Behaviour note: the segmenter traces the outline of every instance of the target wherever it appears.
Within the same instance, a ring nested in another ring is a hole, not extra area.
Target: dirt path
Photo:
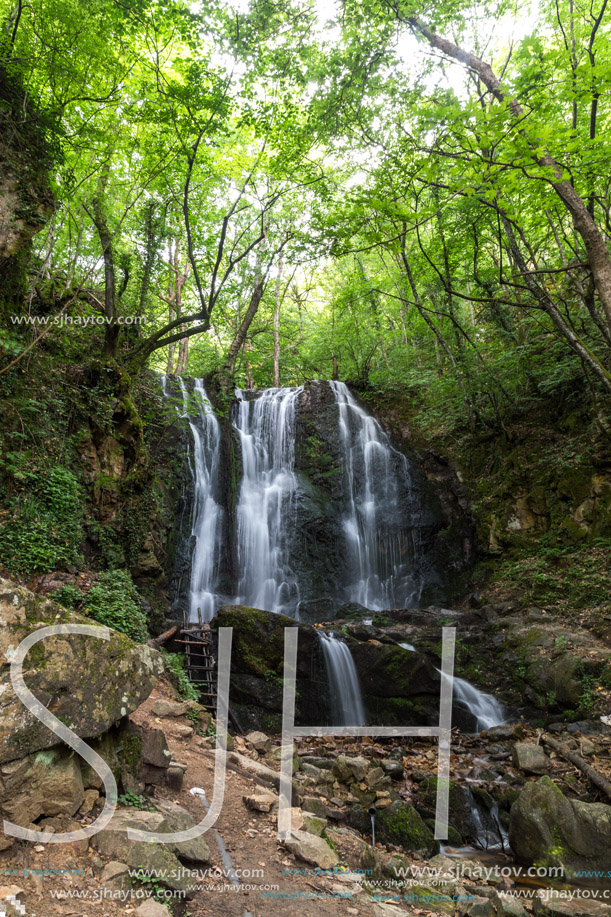
[[[297,912],[303,917],[348,915],[352,917],[373,917],[373,905],[364,892],[349,898],[340,898],[339,894],[350,895],[355,883],[338,882],[337,879],[314,875],[313,868],[299,862],[279,844],[276,835],[276,821],[273,815],[252,812],[244,805],[243,796],[262,792],[262,785],[228,768],[222,811],[216,826],[223,839],[243,889],[235,890],[221,876],[211,879],[208,887],[199,891],[188,906],[188,912],[195,917],[243,917],[246,910],[254,917],[293,917]],[[205,788],[207,799],[211,801],[214,776],[214,748],[201,748],[200,738],[195,735],[186,740],[178,736],[178,728],[185,721],[154,717],[150,712],[154,701],[164,694],[163,688],[155,690],[150,698],[134,713],[133,719],[163,729],[174,758],[187,766],[183,787],[179,794],[163,789],[157,791],[158,797],[172,800],[187,809],[196,821],[202,820],[203,807],[198,798],[188,791],[193,787]],[[222,870],[224,865],[212,830],[205,835],[212,854],[213,865]],[[313,872],[301,876],[287,875],[283,871],[296,869]],[[261,870],[263,874],[253,878],[248,877],[252,870]],[[274,894],[273,898],[264,897],[265,893]]]

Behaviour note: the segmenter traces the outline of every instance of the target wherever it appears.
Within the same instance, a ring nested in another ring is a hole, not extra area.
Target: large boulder
[[[611,806],[598,803],[587,803],[567,799],[549,777],[542,777],[535,782],[529,783],[512,806],[510,818],[509,843],[519,863],[561,867],[569,878],[581,871],[603,871],[611,873]]]
[[[418,725],[437,724],[439,715],[440,677],[428,658],[417,652],[407,652],[397,644],[383,643],[378,640],[347,640],[357,671],[365,705],[372,722],[387,725]]]
[[[202,835],[190,841],[166,844],[152,843],[142,840],[130,840],[127,835],[128,829],[166,833],[187,830],[196,824],[190,815],[182,808],[161,802],[155,802],[156,811],[143,811],[124,809],[117,810],[108,826],[92,838],[93,845],[107,858],[127,864],[132,869],[142,868],[147,871],[153,871],[158,881],[169,888],[187,892],[187,897],[193,897],[194,878],[187,873],[191,867],[181,868],[181,861],[210,863],[209,849]]]
[[[67,747],[37,752],[19,760],[6,762],[0,766],[0,814],[9,821],[26,826],[41,815],[52,816],[63,814],[72,816],[77,812],[84,800],[84,789],[78,757],[74,756]]]
[[[416,809],[408,803],[402,800],[396,800],[390,805],[377,811],[375,817],[375,828],[376,840],[400,846],[403,850],[429,857],[439,853],[439,843]],[[348,816],[348,821],[350,825],[365,834],[369,834],[371,830],[371,817],[366,809],[356,803],[351,809]]]
[[[283,615],[244,606],[223,606],[219,610],[212,624],[213,628],[233,627],[231,690],[230,700],[242,727],[247,731],[255,730],[269,734],[280,731],[282,716],[282,679],[284,663],[284,632],[287,627],[298,627],[297,684],[297,721],[306,723],[319,722],[322,710],[319,683],[325,676],[321,658],[317,671],[316,658],[321,654],[316,630]]]
[[[26,685],[51,712],[81,737],[88,738],[101,735],[148,697],[157,679],[164,672],[160,652],[145,645],[136,645],[125,635],[112,631],[109,641],[78,635],[61,635],[47,638],[32,648],[25,661],[24,676]],[[0,763],[11,761],[59,744],[57,737],[25,708],[15,693],[10,680],[10,659],[21,641],[40,627],[58,624],[96,624],[92,620],[68,611],[55,603],[43,599],[5,579],[0,579]]]

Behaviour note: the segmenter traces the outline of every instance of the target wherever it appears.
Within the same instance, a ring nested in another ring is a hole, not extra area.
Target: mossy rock
[[[239,672],[263,678],[270,673],[278,676],[282,674],[284,655],[284,628],[295,626],[295,621],[281,614],[275,614],[246,606],[221,606],[213,623],[214,628],[233,627],[232,666]]]
[[[126,636],[110,629],[110,640],[75,634],[60,634],[45,638],[25,660],[24,673],[29,689],[44,702],[53,699],[53,713],[80,737],[89,738],[101,735],[139,706],[149,695],[164,666],[159,651],[142,644],[135,644]],[[6,650],[45,625],[61,623],[92,626],[92,620],[49,601],[45,601],[7,580],[0,580],[0,656],[6,659],[0,666],[0,686],[3,690],[3,714],[0,724],[0,762],[15,760],[32,752],[58,744],[57,736],[24,708],[12,689]]]
[[[376,817],[376,836],[379,840],[397,845],[409,852],[418,853],[424,856],[432,856],[439,852],[439,843],[434,838],[433,834],[414,807],[401,800],[397,800],[387,807],[378,811]]]
[[[511,810],[509,833],[509,841],[518,863],[554,867],[562,867],[566,876],[571,877],[588,870],[609,873],[611,869],[611,806],[600,803],[586,803],[576,800],[569,800],[549,777],[542,777],[534,782],[528,783]]]

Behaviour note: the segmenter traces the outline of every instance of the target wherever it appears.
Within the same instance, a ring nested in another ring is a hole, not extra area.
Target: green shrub
[[[66,609],[73,610],[80,605],[83,599],[83,595],[78,588],[69,584],[61,586],[51,594],[51,598]]]
[[[199,693],[197,689],[189,680],[186,670],[183,656],[180,654],[172,654],[165,650],[162,650],[166,670],[170,677],[170,679],[177,689],[182,698],[189,700],[199,701]]]
[[[80,565],[83,559],[80,553],[80,547],[83,541],[82,516],[82,504],[78,480],[72,472],[59,465],[54,467],[45,475],[24,473],[28,490],[13,498],[8,506],[13,516],[0,526],[0,557],[9,570],[22,573],[45,572],[70,565]]]
[[[138,642],[145,642],[148,636],[145,614],[141,606],[139,594],[129,574],[124,570],[111,570],[101,573],[87,595],[85,602],[86,608],[96,621],[124,633]]]

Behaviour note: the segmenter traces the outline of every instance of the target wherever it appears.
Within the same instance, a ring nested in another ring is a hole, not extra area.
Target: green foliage
[[[171,653],[164,649],[161,650],[164,658],[165,669],[174,685],[183,699],[190,700],[199,701],[199,693],[197,689],[190,681],[188,677],[183,656],[177,653]]]
[[[132,790],[127,790],[126,792],[118,796],[118,804],[127,807],[133,807],[143,811],[147,810],[154,811],[153,807],[150,805],[150,801],[145,797],[143,795],[137,794]]]
[[[27,461],[8,455],[16,474],[28,487],[28,491],[21,491],[7,503],[13,518],[0,523],[0,557],[8,569],[19,573],[46,572],[70,565],[80,565],[83,559],[80,550],[83,539],[81,494],[78,481],[72,472],[60,465],[53,466],[46,474],[28,472]]]
[[[78,588],[70,584],[65,584],[56,589],[51,595],[52,599],[67,609],[73,610],[79,606],[83,600],[83,595]]]
[[[85,606],[90,615],[100,623],[124,633],[137,642],[145,642],[148,637],[145,614],[141,607],[139,594],[128,572],[124,570],[111,570],[101,573],[85,598]]]
[[[133,878],[149,891],[151,897],[158,902],[164,904],[172,913],[171,904],[171,900],[168,898],[163,880],[155,876],[151,875],[150,870],[144,869],[146,868],[140,865],[137,869],[131,872],[131,877]]]

